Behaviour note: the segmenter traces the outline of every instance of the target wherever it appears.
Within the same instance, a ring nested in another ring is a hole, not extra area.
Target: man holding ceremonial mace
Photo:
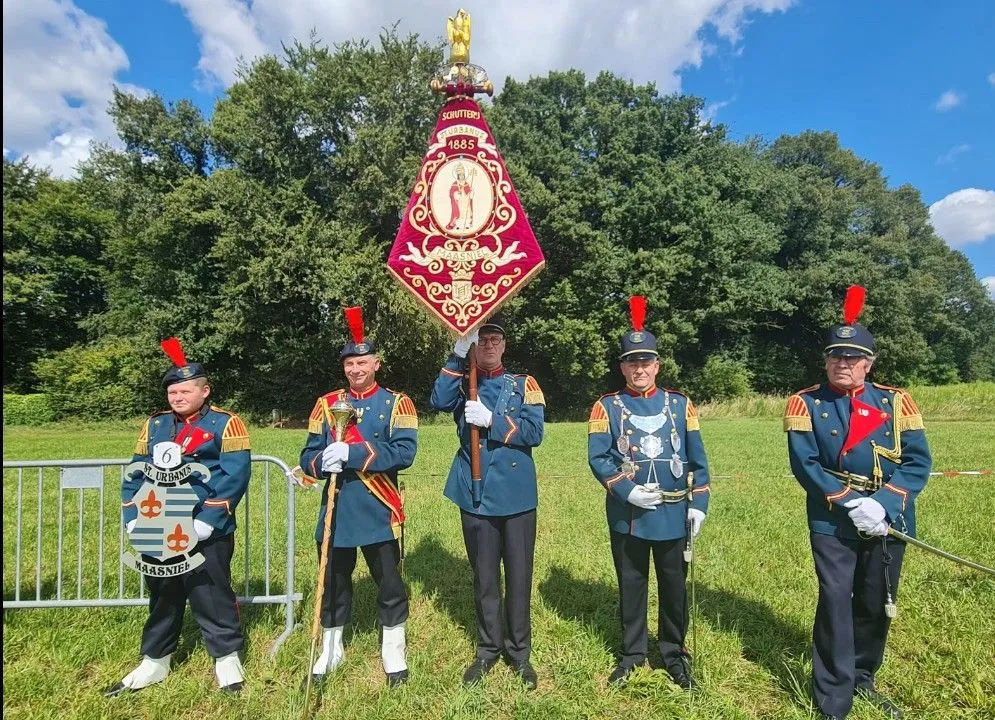
[[[304,487],[316,485],[314,478],[325,477],[323,500],[315,534],[322,572],[319,587],[322,649],[310,672],[319,680],[344,661],[343,628],[351,619],[353,590],[352,577],[360,547],[377,587],[378,618],[382,628],[381,658],[389,686],[394,687],[407,681],[405,622],[408,615],[408,598],[399,569],[405,516],[396,473],[411,466],[416,453],[418,418],[413,402],[406,395],[378,386],[375,377],[381,365],[374,342],[365,339],[361,308],[347,308],[345,312],[352,338],[340,352],[349,389],[333,391],[318,398],[310,417],[308,439],[299,459],[303,474],[297,481]],[[344,403],[352,407],[352,418],[346,423],[344,434],[336,431],[336,414]]]

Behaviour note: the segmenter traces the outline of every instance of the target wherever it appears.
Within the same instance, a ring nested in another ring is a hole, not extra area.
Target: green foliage
[[[74,346],[36,362],[35,371],[46,394],[51,411],[58,418],[70,417],[89,418],[127,418],[148,414],[162,402],[157,382],[151,381],[155,372],[148,350],[122,339],[109,338],[97,344],[86,346]]]
[[[30,365],[44,354],[88,339],[80,323],[105,309],[103,279],[103,252],[105,244],[115,230],[111,213],[96,208],[77,183],[55,179],[30,167],[24,159],[14,163],[4,159],[3,200],[3,367],[5,387],[30,391],[35,385]]]
[[[42,393],[27,394],[23,395],[14,393],[3,392],[3,420],[4,426],[17,425],[35,426],[50,422],[55,419],[55,415],[46,395]]]
[[[158,339],[177,334],[192,357],[207,364],[220,397],[251,416],[306,416],[315,396],[342,384],[338,351],[347,336],[340,308],[359,303],[385,358],[381,381],[410,393],[423,408],[451,338],[389,277],[385,261],[439,107],[426,82],[442,60],[441,48],[386,30],[376,43],[348,42],[330,49],[312,39],[246,65],[208,120],[191,104],[116,92],[110,109],[124,148],[98,147],[74,184],[48,179],[24,164],[4,164],[4,258],[5,384],[31,388],[33,361],[75,344],[141,347],[147,362],[118,364],[140,373],[127,379],[99,376],[121,415],[147,405],[167,360],[156,355]],[[918,192],[909,186],[889,189],[879,167],[842,147],[834,133],[805,132],[773,141],[731,142],[722,126],[705,122],[699,97],[661,96],[653,85],[638,85],[605,72],[592,79],[573,69],[522,82],[509,79],[486,114],[547,259],[547,269],[504,309],[510,337],[506,366],[538,377],[552,418],[581,416],[599,394],[621,386],[616,360],[618,338],[628,328],[627,297],[644,293],[650,302],[646,327],[660,339],[661,384],[688,390],[696,400],[732,398],[749,390],[778,395],[822,379],[822,331],[838,318],[846,286],[857,282],[869,288],[868,306],[862,318],[879,339],[876,375],[895,385],[995,380],[995,307],[963,254],[949,249],[934,233]],[[41,367],[63,399],[77,348]]]
[[[737,361],[717,355],[711,355],[699,371],[688,379],[688,391],[692,397],[704,401],[719,401],[731,399],[746,395],[750,392],[752,372]]]

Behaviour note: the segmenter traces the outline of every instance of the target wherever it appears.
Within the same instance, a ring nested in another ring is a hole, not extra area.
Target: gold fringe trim
[[[791,431],[810,432],[813,430],[811,417],[801,416],[786,416],[783,420],[783,427],[785,432]]]
[[[544,395],[541,390],[536,390],[534,391],[526,391],[524,397],[524,401],[526,404],[539,405],[545,405]]]
[[[690,432],[691,431],[700,431],[700,423],[698,418],[695,414],[691,416],[686,418],[686,430]]]
[[[395,428],[410,429],[418,429],[418,420],[417,416],[407,415],[396,415],[393,427]]]
[[[228,452],[246,450],[251,450],[249,437],[248,436],[240,438],[227,438],[222,440],[221,452]]]
[[[589,430],[589,434],[606,433],[609,431],[609,423],[608,419],[602,419],[600,420],[592,420],[588,422]]]
[[[148,455],[148,443],[150,419],[147,419],[143,425],[136,443],[135,450],[135,455]]]
[[[921,414],[900,417],[896,422],[896,427],[899,432],[922,430],[925,430],[923,419]]]

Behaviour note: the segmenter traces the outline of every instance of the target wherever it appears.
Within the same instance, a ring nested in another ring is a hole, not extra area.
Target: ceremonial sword
[[[930,545],[907,534],[890,527],[889,526],[888,534],[897,539],[911,544],[926,551],[951,561],[980,571],[995,576],[995,569],[967,560]]]

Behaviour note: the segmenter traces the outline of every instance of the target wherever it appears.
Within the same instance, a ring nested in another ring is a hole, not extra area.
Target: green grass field
[[[372,583],[362,561],[357,570],[355,621],[347,636],[346,661],[324,688],[317,717],[334,718],[805,718],[812,716],[808,699],[809,635],[817,597],[800,488],[788,472],[784,438],[777,417],[730,418],[720,409],[703,415],[702,429],[714,475],[712,505],[698,545],[696,670],[704,688],[690,699],[676,689],[663,671],[640,671],[624,689],[608,689],[605,683],[619,639],[616,587],[603,511],[603,491],[587,471],[585,424],[553,424],[537,454],[540,476],[539,533],[533,594],[534,662],[541,678],[538,692],[525,693],[506,666],[498,665],[481,688],[463,689],[459,678],[473,654],[472,579],[460,536],[458,510],[440,495],[456,440],[450,426],[423,426],[416,465],[404,476],[408,511],[406,578],[412,600],[408,634],[410,684],[394,692],[386,689],[380,662]],[[299,718],[316,568],[312,539],[317,493],[297,496],[297,590],[305,593],[297,615],[302,623],[271,663],[267,651],[283,629],[282,607],[246,607],[248,684],[240,698],[224,697],[216,691],[212,665],[190,616],[168,681],[132,697],[104,700],[99,689],[120,679],[136,664],[144,608],[12,610],[3,614],[4,715],[13,718]],[[896,618],[878,685],[916,718],[994,718],[995,710],[995,580],[909,548]],[[995,485],[992,477],[934,477],[919,499],[920,537],[955,553],[995,566]],[[130,453],[138,427],[115,424],[4,429],[4,459],[122,457]],[[995,468],[995,418],[971,412],[968,421],[933,420],[925,407],[936,470],[974,470]],[[283,591],[286,492],[282,477],[273,473],[269,503],[273,518],[272,592]],[[35,596],[35,474],[26,473],[23,491],[24,523],[22,596]],[[304,430],[253,429],[253,453],[275,455],[293,464],[306,435]],[[16,473],[4,471],[4,598],[13,598]],[[118,586],[116,484],[109,481],[103,589]],[[54,595],[54,519],[44,517],[42,592]],[[83,593],[96,591],[95,522],[84,526]],[[65,594],[76,596],[75,520],[66,526]],[[261,532],[254,532],[248,583],[254,593],[262,590]],[[258,472],[249,495],[251,524],[257,526],[266,498]],[[850,718],[869,720],[885,716],[859,701]],[[236,590],[244,591],[241,550],[235,560]],[[137,588],[136,575],[126,570],[126,588]],[[87,497],[88,518],[95,517],[95,501]],[[655,590],[650,593],[650,618],[655,617]],[[65,500],[75,513],[76,494]]]

